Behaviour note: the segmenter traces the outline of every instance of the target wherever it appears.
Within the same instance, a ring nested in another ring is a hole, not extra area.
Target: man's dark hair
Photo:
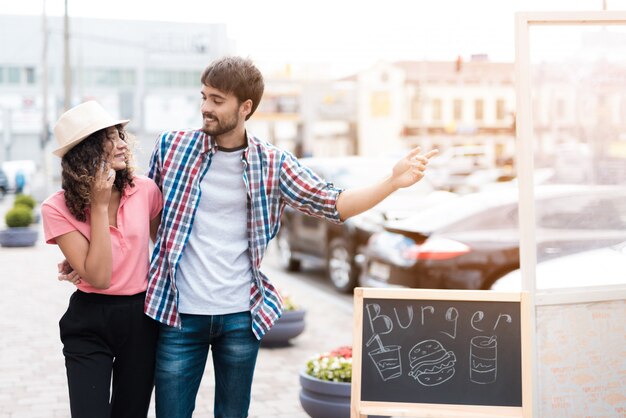
[[[201,79],[202,84],[208,86],[215,88],[226,93],[231,93],[236,96],[240,104],[249,99],[252,101],[251,112],[247,115],[246,120],[250,118],[257,108],[264,92],[264,81],[261,73],[251,60],[239,57],[231,56],[221,58],[213,62],[206,68],[202,74]]]

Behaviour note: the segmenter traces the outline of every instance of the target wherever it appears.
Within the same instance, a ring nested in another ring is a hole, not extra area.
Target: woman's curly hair
[[[106,143],[112,141],[106,137],[106,128],[92,134],[70,150],[64,155],[61,162],[62,170],[62,184],[66,205],[73,216],[81,222],[86,222],[86,210],[90,204],[91,187],[95,180],[96,171],[101,169],[107,158],[107,153],[105,147]],[[132,153],[128,151],[126,157],[126,169],[117,171],[113,187],[121,193],[127,185],[134,187],[132,163]],[[128,141],[128,135],[120,124],[116,126],[122,140]]]

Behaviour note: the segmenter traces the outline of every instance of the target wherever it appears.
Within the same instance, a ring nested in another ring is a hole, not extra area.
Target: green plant
[[[33,210],[36,205],[36,201],[35,200],[32,196],[23,194],[17,194],[14,200],[14,206],[19,205],[23,205],[28,206],[31,210],[32,208]]]
[[[286,293],[282,293],[281,295],[283,302],[283,311],[289,311],[298,310],[299,306],[295,303],[293,299],[290,295]]]
[[[7,226],[11,228],[16,227],[27,227],[32,223],[34,219],[32,209],[27,206],[19,204],[8,210],[5,216],[5,222]]]
[[[330,352],[321,354],[314,357],[309,360],[306,365],[306,373],[311,376],[321,380],[347,383],[351,382],[352,368],[352,347],[348,346],[342,346]]]

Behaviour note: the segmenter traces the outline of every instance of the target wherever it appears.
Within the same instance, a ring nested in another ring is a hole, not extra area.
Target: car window
[[[537,226],[543,228],[589,230],[609,230],[626,229],[626,196],[615,195],[611,196],[585,195],[563,197],[558,199],[550,199],[538,206],[537,215]]]
[[[470,225],[465,223],[474,220],[483,227],[489,223],[489,217],[483,215],[496,208],[511,204],[517,195],[516,190],[503,190],[505,191],[470,194],[455,199],[447,200],[429,207],[425,208],[415,215],[403,220],[391,223],[390,226],[402,229],[426,231],[442,230],[446,231],[469,230]],[[510,219],[506,220],[510,224]]]
[[[509,204],[488,209],[474,214],[466,218],[443,229],[446,232],[458,232],[469,231],[488,230],[509,229],[518,227],[517,218],[517,204]]]

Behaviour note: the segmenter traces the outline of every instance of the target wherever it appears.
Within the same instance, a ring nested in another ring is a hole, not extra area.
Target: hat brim
[[[131,121],[124,119],[106,123],[101,126],[92,126],[86,131],[77,136],[77,138],[59,148],[55,149],[52,153],[57,156],[62,158],[67,152],[86,138],[92,134],[96,132],[110,127],[120,125],[125,126]]]

